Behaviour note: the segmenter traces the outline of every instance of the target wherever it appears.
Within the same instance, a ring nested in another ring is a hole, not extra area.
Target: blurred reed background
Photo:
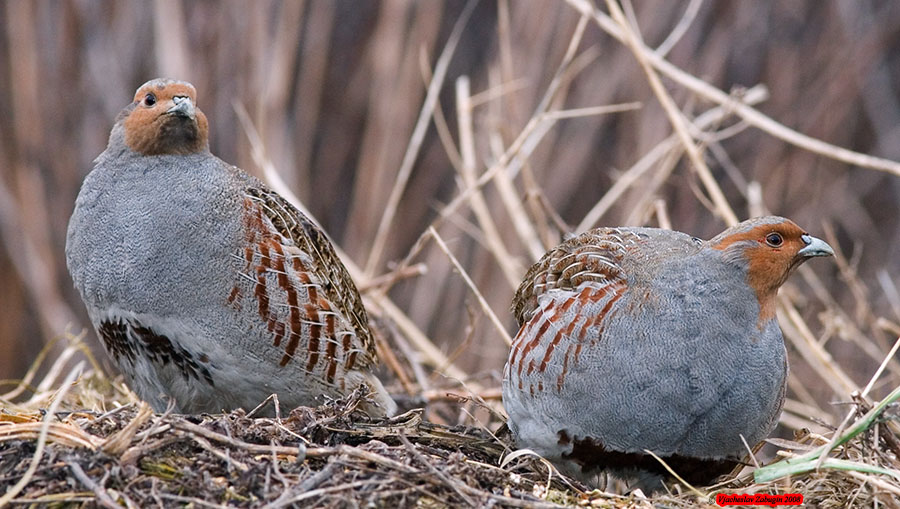
[[[81,182],[104,145],[115,116],[142,82],[159,75],[192,81],[211,124],[211,151],[261,177],[268,162],[355,264],[381,333],[400,345],[399,363],[410,367],[424,390],[418,362],[454,376],[479,373],[486,396],[494,395],[508,346],[437,240],[444,241],[510,336],[516,332],[507,306],[527,266],[566,232],[598,225],[662,225],[708,238],[725,228],[722,213],[677,141],[666,144],[674,129],[631,50],[578,11],[594,7],[583,0],[480,0],[462,27],[456,48],[447,45],[467,6],[466,2],[364,1],[9,1],[0,8],[0,378],[20,378],[47,341],[90,326],[65,269],[65,229]],[[801,314],[781,308],[793,370],[788,410],[807,419],[845,412],[830,403],[848,398],[848,388],[864,386],[900,332],[898,178],[896,167],[863,168],[797,147],[726,113],[713,118],[699,116],[718,105],[679,82],[662,78],[677,107],[704,132],[694,131],[714,180],[740,220],[765,210],[789,217],[842,250],[842,259],[809,264],[782,292]],[[652,0],[623,5],[646,43],[678,68],[735,97],[754,101],[758,110],[787,127],[837,146],[896,161],[900,155],[900,3],[891,1],[769,2]],[[440,85],[434,116],[425,116],[421,141],[414,134],[430,86]],[[891,362],[887,378],[872,391],[882,395],[900,379],[900,364]],[[637,102],[619,112],[543,113]],[[475,194],[470,189],[489,167],[498,175]],[[441,83],[431,83],[442,51],[449,58]],[[423,350],[423,340],[435,344],[438,353]]]

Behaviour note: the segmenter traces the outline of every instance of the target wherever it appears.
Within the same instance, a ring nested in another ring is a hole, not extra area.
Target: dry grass
[[[473,408],[482,409],[494,418],[476,426],[436,424],[425,419],[428,412],[416,408],[390,419],[373,421],[356,409],[364,394],[357,393],[317,408],[296,408],[284,416],[275,397],[254,409],[218,415],[186,416],[154,413],[119,382],[62,355],[48,369],[63,381],[49,382],[44,390],[33,389],[31,398],[20,403],[8,403],[0,415],[0,485],[7,487],[0,506],[67,503],[119,507],[167,507],[175,503],[205,507],[279,507],[290,506],[343,507],[370,505],[381,507],[433,506],[438,507],[650,507],[658,503],[671,507],[714,506],[716,493],[803,493],[807,506],[826,507],[895,505],[900,498],[900,469],[896,469],[900,445],[892,412],[885,412],[900,396],[900,388],[872,407],[861,394],[854,395],[854,409],[831,439],[807,432],[794,441],[771,439],[787,459],[758,469],[748,468],[736,479],[708,488],[674,484],[670,493],[649,498],[639,492],[625,496],[614,493],[622,487],[610,484],[609,491],[592,490],[561,475],[545,460],[525,450],[515,451],[507,433],[494,431],[500,419],[481,398],[455,398],[454,412],[458,417],[471,416]],[[275,405],[276,418],[254,417],[266,405]],[[69,349],[84,351],[80,338],[68,337]],[[450,409],[435,396],[430,403],[447,413]],[[15,393],[28,386],[25,380]]]
[[[795,464],[763,483],[738,485],[743,492],[801,492],[815,505],[900,505],[894,413],[867,414],[898,386],[900,367],[891,348],[900,333],[900,295],[896,287],[900,164],[873,154],[895,158],[900,111],[891,78],[900,55],[890,44],[900,25],[900,9],[891,6],[797,3],[777,7],[735,2],[646,3],[530,2],[368,4],[316,2],[209,4],[161,0],[155,3],[8,2],[1,7],[8,52],[0,51],[0,110],[10,112],[0,123],[0,239],[4,245],[0,337],[9,378],[25,378],[4,395],[0,426],[0,481],[19,503],[67,499],[102,504],[258,505],[315,502],[340,506],[345,494],[362,504],[515,505],[544,503],[645,505],[647,500],[581,491],[526,456],[500,468],[507,440],[490,436],[500,424],[499,378],[513,324],[506,305],[528,265],[567,234],[602,224],[657,224],[708,237],[740,218],[770,212],[788,216],[837,247],[836,265],[804,266],[781,293],[778,310],[793,366],[779,436],[759,459],[770,460],[776,449],[793,450]],[[382,424],[351,419],[354,399],[274,420],[249,418],[240,413],[199,418],[147,414],[93,359],[88,346],[64,331],[87,323],[66,276],[62,255],[65,225],[80,180],[104,142],[111,120],[138,84],[160,74],[194,81],[210,121],[214,153],[260,175],[314,215],[333,236],[370,309],[391,388],[408,405],[426,408]],[[37,337],[68,339],[45,345],[46,356],[34,364],[17,362],[41,350]],[[694,491],[658,500],[687,506],[699,501]],[[72,388],[64,379],[84,359],[92,363]],[[185,458],[197,458],[203,469],[190,468]]]

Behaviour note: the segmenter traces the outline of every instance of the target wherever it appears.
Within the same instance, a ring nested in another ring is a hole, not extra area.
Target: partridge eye
[[[156,104],[157,100],[156,96],[152,93],[148,93],[144,98],[142,103],[146,106],[151,107]]]
[[[783,243],[783,239],[781,235],[777,233],[771,233],[766,236],[766,241],[769,246],[774,247],[780,247]]]

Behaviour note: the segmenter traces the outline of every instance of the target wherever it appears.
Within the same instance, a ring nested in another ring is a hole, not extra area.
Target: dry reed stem
[[[32,422],[24,422],[8,424],[1,424],[8,421],[0,421],[0,442],[26,440],[39,438],[42,432],[46,431],[46,441],[57,443],[70,447],[79,447],[94,450],[101,446],[103,442],[84,432],[79,428],[68,424],[51,422],[47,423],[42,421]]]
[[[468,377],[466,373],[448,360],[443,352],[439,349],[433,343],[410,318],[389,299],[382,295],[377,294],[372,296],[371,303],[386,316],[396,323],[398,327],[423,356],[426,363],[433,367],[441,367],[442,372],[451,378],[463,380]]]
[[[303,203],[286,184],[268,155],[266,146],[247,110],[242,103],[234,101],[232,105],[251,147],[251,154],[254,162],[262,171],[264,180],[274,191],[286,199],[319,227],[321,226]],[[343,260],[347,259],[345,254],[340,253]]]
[[[459,173],[462,163],[462,158],[460,151],[457,147],[441,107],[437,104],[433,112],[433,119],[438,136],[447,157],[454,169]],[[426,86],[431,82],[432,78],[429,56],[424,47],[419,53],[419,67]]]
[[[671,221],[668,214],[666,206],[666,200],[658,199],[653,201],[654,213],[657,219],[658,225],[660,228],[672,230],[672,226]]]
[[[643,106],[639,101],[619,104],[579,108],[573,109],[548,111],[541,116],[541,120],[557,120],[577,118],[638,110]]]
[[[362,273],[371,278],[380,262],[387,240],[387,236],[397,210],[402,195],[406,187],[416,159],[438,99],[438,95],[444,81],[450,61],[466,24],[477,3],[475,0],[469,0],[454,27],[437,61],[431,82],[428,88],[424,102],[397,175],[375,235],[366,265]]]
[[[53,392],[57,386],[57,382],[62,375],[64,370],[67,369],[69,361],[73,359],[78,353],[85,353],[85,349],[82,343],[75,343],[68,346],[61,351],[53,360],[53,362],[37,387],[36,387],[32,396],[24,405],[35,406],[42,403],[49,404],[49,398],[54,397]]]
[[[494,260],[498,264],[511,288],[516,288],[523,273],[524,269],[510,253],[497,228],[480,188],[476,188],[470,199],[469,205],[477,219],[486,240],[488,249],[494,256]],[[461,160],[460,175],[465,188],[472,187],[476,180],[475,170],[476,162],[472,114],[472,107],[469,101],[471,95],[469,81],[466,76],[460,76],[456,82],[456,110],[458,119]]]
[[[440,219],[446,218],[455,213],[457,208],[470,199],[469,198],[480,188],[495,178],[497,173],[504,172],[514,175],[522,161],[527,159],[536,146],[553,125],[552,121],[542,122],[540,116],[547,112],[553,100],[558,94],[565,79],[566,72],[575,57],[577,49],[586,27],[587,19],[582,16],[571,38],[565,54],[542,98],[526,125],[499,159],[495,162],[478,178],[477,182],[458,195],[440,211]]]
[[[15,381],[16,385],[14,389],[4,394],[0,395],[0,402],[6,405],[11,405],[13,400],[19,397],[24,391],[29,390],[32,382],[37,374],[40,367],[50,352],[56,350],[56,344],[63,336],[56,336],[44,345],[36,357],[30,365],[25,375],[21,380]],[[4,384],[8,382],[4,380]]]
[[[664,59],[669,52],[686,33],[695,19],[704,0],[691,0],[686,8],[684,13],[680,20],[662,43],[656,48],[655,53]]]
[[[894,484],[889,483],[871,475],[864,474],[853,470],[848,470],[846,473],[850,476],[868,483],[890,492],[900,497],[900,487]]]
[[[671,125],[678,136],[691,162],[693,168],[703,183],[715,206],[715,212],[723,219],[727,226],[731,226],[737,223],[738,219],[703,159],[702,155],[693,140],[685,124],[686,120],[664,88],[658,76],[645,56],[643,43],[636,27],[630,27],[619,7],[613,0],[606,0],[607,6],[618,23],[626,43],[631,49],[644,71],[651,88],[668,115]]]
[[[897,338],[889,352],[885,356],[882,362],[863,390],[861,394],[863,398],[867,397],[875,381],[882,375],[890,360],[894,358],[894,356],[900,347],[900,337]]]
[[[413,265],[398,268],[390,272],[374,277],[367,281],[358,285],[358,290],[362,293],[379,289],[382,293],[389,289],[401,280],[416,278],[427,274],[427,265],[423,263],[418,263]]]
[[[377,357],[381,362],[385,364],[396,377],[405,392],[411,396],[415,395],[416,391],[412,383],[390,344],[382,338],[376,342],[376,349]]]
[[[824,382],[829,385],[836,394],[841,395],[848,394],[859,389],[856,385],[834,361],[833,357],[819,344],[806,323],[794,306],[789,304],[783,296],[779,296],[777,307],[779,322],[784,330],[786,335],[801,355],[810,365]]]
[[[840,337],[856,344],[873,361],[880,362],[883,357],[883,353],[888,347],[883,344],[878,344],[863,333],[855,323],[854,319],[849,316],[847,312],[843,310],[836,300],[829,292],[819,277],[808,266],[802,266],[797,270],[806,283],[812,288],[815,295],[829,312],[822,315],[826,328],[825,335],[829,334],[829,329],[837,329],[837,333]],[[891,359],[888,365],[894,375],[900,375],[900,362],[896,359]],[[836,260],[840,258],[840,249],[835,247]],[[839,244],[833,239],[828,239],[834,247]],[[872,324],[874,330],[878,330],[877,324]]]
[[[512,177],[508,172],[498,172],[494,181],[502,203],[522,244],[526,249],[531,259],[537,259],[543,254],[545,247],[540,241],[535,223],[530,218],[526,211]],[[502,148],[502,138],[493,126],[489,129],[488,140],[492,153],[500,154],[504,152]],[[477,98],[483,97],[486,99],[500,96],[491,93],[492,90],[503,87],[502,83],[499,87],[493,87],[471,97],[471,104],[473,108],[481,101]],[[503,116],[496,111],[500,105],[500,100],[487,102],[491,116],[499,118]],[[520,272],[517,277],[521,276]]]
[[[532,259],[539,259],[545,249],[538,237],[537,230],[530,219],[520,198],[512,178],[507,172],[498,172],[494,182],[502,203],[505,207],[508,215],[519,238],[528,251]],[[521,271],[517,275],[514,287],[518,286],[519,280],[524,272],[524,268],[520,268]],[[474,180],[471,185],[475,184]]]
[[[581,232],[594,227],[600,219],[621,197],[631,186],[640,181],[641,177],[648,171],[654,168],[654,164],[675,149],[683,147],[675,134],[668,137],[642,156],[634,165],[623,173],[584,217],[574,231]],[[703,130],[722,121],[731,114],[731,110],[722,106],[716,106],[705,112],[696,118],[692,124],[698,129]],[[765,87],[759,85],[748,90],[742,99],[751,104],[763,101],[769,96]]]
[[[790,420],[791,424],[786,421],[782,423],[790,429],[798,430],[811,427],[819,427],[822,426],[815,421],[828,422],[832,420],[832,415],[818,407],[815,400],[811,397],[805,401],[800,401],[796,399],[787,397],[785,401],[783,410],[789,414],[783,414],[784,418]],[[789,387],[794,393],[798,393],[796,383],[790,383]]]
[[[501,99],[510,94],[527,89],[529,85],[528,80],[523,78],[519,78],[493,86],[472,95],[469,99],[470,107],[474,109],[478,107],[495,101]]]
[[[900,320],[900,293],[887,271],[883,269],[876,272],[877,279],[887,300],[889,303],[896,319]]]
[[[707,100],[723,105],[729,104],[740,117],[750,124],[794,146],[849,164],[886,172],[900,176],[900,163],[890,160],[856,152],[811,137],[789,128],[751,107],[733,101],[728,94],[704,81],[678,68],[642,44],[638,44],[636,48],[657,71]],[[590,15],[600,28],[620,41],[627,36],[622,33],[621,26],[586,0],[566,0],[568,4],[583,15]]]
[[[474,283],[471,278],[449,249],[441,237],[433,227],[429,227],[427,232],[435,241],[439,247],[446,255],[456,270],[476,297],[482,309],[499,333],[501,337],[509,347],[512,343],[512,338],[506,330],[502,323],[489,305],[479,289]]]

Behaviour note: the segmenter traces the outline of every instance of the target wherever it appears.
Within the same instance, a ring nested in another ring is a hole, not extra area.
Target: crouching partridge
[[[508,424],[519,448],[529,448],[558,464],[565,471],[590,483],[604,470],[646,490],[660,490],[667,474],[662,465],[644,450],[654,452],[691,484],[706,484],[735,467],[747,451],[741,437],[752,446],[766,437],[775,427],[783,403],[788,365],[782,333],[775,317],[775,293],[795,268],[811,257],[833,255],[831,247],[783,217],[760,217],[740,223],[706,242],[679,232],[650,228],[599,228],[568,240],[549,252],[529,270],[512,303],[520,327],[504,370],[503,402],[509,416]]]
[[[377,359],[365,312],[357,290],[325,234],[303,214],[254,177],[212,155],[208,147],[208,122],[196,103],[196,91],[190,83],[159,79],[144,83],[116,120],[107,146],[84,181],[68,229],[66,249],[67,266],[105,349],[120,367],[130,388],[160,412],[172,401],[176,412],[193,413],[252,408],[274,392],[284,408],[321,403],[322,396],[339,397],[362,385],[372,394],[365,410],[374,415],[393,414],[396,406],[372,371]]]

